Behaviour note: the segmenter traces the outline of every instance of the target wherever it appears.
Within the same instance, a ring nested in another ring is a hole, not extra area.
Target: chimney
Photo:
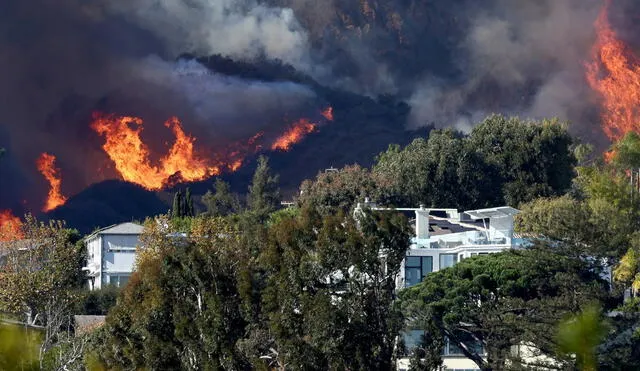
[[[424,205],[420,205],[419,209],[415,211],[416,215],[416,239],[429,239],[429,210],[424,208]]]

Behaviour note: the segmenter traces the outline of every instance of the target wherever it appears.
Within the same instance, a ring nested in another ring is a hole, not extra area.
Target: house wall
[[[118,285],[118,280],[115,276],[128,276],[133,272],[135,263],[136,252],[136,248],[139,244],[139,235],[103,235],[102,240],[103,254],[102,266],[103,272],[101,280],[103,285],[112,284]]]
[[[100,235],[98,235],[93,238],[87,242],[86,246],[87,250],[87,266],[97,271],[97,276],[88,280],[89,289],[97,289],[101,287],[101,279],[102,263],[101,265],[102,257],[102,239]]]

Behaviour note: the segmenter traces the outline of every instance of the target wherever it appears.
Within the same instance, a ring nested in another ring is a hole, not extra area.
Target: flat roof
[[[498,207],[482,209],[465,211],[466,214],[473,218],[479,219],[495,217],[503,217],[516,215],[520,212],[519,210],[509,206],[501,206],[503,207]]]

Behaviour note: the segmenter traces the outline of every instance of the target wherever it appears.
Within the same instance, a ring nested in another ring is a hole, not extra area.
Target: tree
[[[189,217],[193,217],[195,216],[195,212],[191,191],[189,187],[186,188],[186,193],[185,197],[184,204],[183,216]]]
[[[249,187],[248,202],[249,209],[263,222],[269,214],[278,209],[280,205],[280,193],[278,183],[280,178],[276,175],[273,175],[268,165],[267,157],[261,156],[258,159],[258,165],[252,179],[252,183]]]
[[[184,205],[184,199],[181,191],[177,191],[174,196],[173,203],[171,211],[171,214],[172,218],[179,218],[185,216],[183,215]]]
[[[47,224],[38,221],[28,214],[22,226],[23,239],[5,242],[6,254],[4,263],[1,268],[0,281],[0,311],[11,314],[20,321],[29,326],[42,328],[43,337],[40,349],[40,357],[41,367],[46,352],[55,345],[68,340],[72,337],[71,325],[73,304],[76,299],[76,291],[84,283],[81,271],[83,256],[83,244],[76,244],[78,237],[77,231],[65,229],[62,222],[51,221]]]
[[[445,340],[437,329],[432,327],[423,329],[423,333],[417,346],[412,351],[413,353],[410,362],[410,371],[439,371],[443,370],[443,361],[442,356],[445,344]],[[429,326],[431,323],[427,323]]]
[[[206,206],[206,215],[211,217],[224,216],[239,212],[241,208],[239,199],[237,195],[231,192],[229,184],[217,177],[214,187],[215,193],[207,192],[203,197],[203,201]]]
[[[570,188],[576,160],[571,148],[572,140],[563,124],[554,121],[528,122],[518,119],[495,115],[489,117],[474,128],[467,137],[448,129],[431,131],[428,140],[417,139],[404,148],[392,146],[378,157],[373,171],[379,177],[388,197],[388,203],[396,205],[421,204],[440,207],[477,208],[508,204],[516,207],[521,203],[543,196],[549,197],[562,195]]]
[[[607,285],[592,268],[590,260],[581,260],[564,255],[557,245],[538,245],[526,250],[511,250],[500,253],[466,259],[452,267],[427,275],[422,283],[402,291],[399,295],[404,314],[410,325],[419,328],[435,328],[439,336],[446,337],[483,370],[503,370],[523,363],[509,351],[511,346],[529,344],[536,353],[554,358],[557,345],[554,335],[556,325],[569,313],[577,313],[591,301],[605,298]],[[486,360],[482,355],[482,349],[486,350]]]
[[[141,239],[145,249],[140,253],[137,263],[138,270],[134,273],[117,304],[109,313],[103,336],[104,345],[97,354],[108,369],[137,369],[141,368],[198,370],[203,369],[247,369],[248,361],[235,344],[244,336],[246,324],[242,302],[245,298],[244,281],[250,262],[246,250],[241,243],[241,232],[236,226],[221,218],[195,218],[188,237],[170,237],[171,229],[164,228],[165,223],[152,221],[146,223],[145,231]]]
[[[395,293],[395,278],[409,244],[409,229],[404,217],[390,213],[366,213],[357,222],[339,212],[321,218],[313,208],[304,208],[299,214],[282,218],[269,229],[269,244],[259,258],[266,275],[266,285],[262,298],[264,315],[267,319],[269,333],[273,334],[272,340],[261,348],[256,348],[257,356],[271,357],[273,365],[283,365],[295,369],[391,369],[396,335],[400,327],[399,314],[393,304]]]
[[[320,214],[326,215],[339,209],[346,213],[350,211],[358,202],[362,202],[367,196],[375,200],[381,198],[379,182],[369,170],[358,165],[351,165],[335,171],[327,171],[318,174],[315,180],[305,180],[300,187],[300,194],[297,200],[298,206],[302,207],[307,205],[316,208]]]
[[[628,248],[633,231],[633,227],[628,214],[606,201],[601,199],[576,200],[568,196],[553,199],[541,198],[521,206],[521,212],[516,218],[516,231],[529,236],[563,242],[577,248],[576,254],[587,254],[593,257],[605,257],[617,260]]]
[[[509,118],[499,115],[492,115],[473,129],[469,137],[469,141],[473,149],[484,157],[485,161],[496,168],[502,187],[501,191],[506,203],[517,207],[520,203],[530,201],[538,197],[545,197],[561,195],[571,186],[576,160],[571,148],[573,141],[567,130],[566,125],[555,120],[544,120],[539,122],[522,120],[513,117]]]

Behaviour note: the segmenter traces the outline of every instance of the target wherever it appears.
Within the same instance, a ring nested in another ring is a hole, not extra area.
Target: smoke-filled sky
[[[34,161],[44,150],[56,155],[63,172],[63,191],[70,194],[112,174],[98,172],[107,161],[100,149],[101,140],[89,128],[90,112],[96,108],[123,114],[135,114],[147,119],[146,133],[154,137],[154,127],[173,114],[182,118],[186,130],[198,136],[198,145],[214,146],[284,122],[281,118],[304,114],[320,104],[310,88],[294,83],[247,80],[211,73],[195,62],[175,60],[183,52],[202,56],[220,54],[242,62],[264,58],[283,61],[325,85],[368,95],[395,94],[411,103],[412,110],[409,128],[433,123],[467,130],[487,113],[498,112],[538,117],[558,116],[575,122],[576,131],[588,138],[600,134],[594,120],[594,97],[584,81],[583,65],[588,59],[594,36],[593,22],[604,0],[433,0],[263,0],[31,0],[8,0],[0,2],[0,145],[8,148],[8,154],[0,163],[0,208],[21,205],[24,199],[34,210],[41,201],[29,196],[36,192],[44,197],[46,185],[35,170]],[[628,27],[631,0],[625,0],[616,4],[616,25]],[[636,32],[620,32],[632,41]]]

